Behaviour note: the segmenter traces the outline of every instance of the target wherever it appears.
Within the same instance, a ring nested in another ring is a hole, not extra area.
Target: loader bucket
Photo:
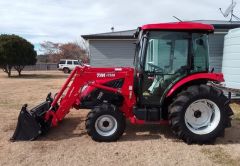
[[[38,105],[32,109],[30,110],[27,109],[27,104],[23,105],[23,106],[19,114],[17,125],[14,133],[10,140],[13,141],[20,141],[35,140],[38,136],[43,134],[47,132],[50,127],[50,123],[49,122],[45,122],[44,117],[45,114],[49,109],[51,105],[52,100],[50,96],[52,94],[49,94],[46,101]]]

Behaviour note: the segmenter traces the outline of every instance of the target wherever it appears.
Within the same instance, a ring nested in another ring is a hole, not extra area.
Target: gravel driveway
[[[94,165],[164,165],[229,165],[239,165],[240,157],[240,109],[238,105],[234,104],[232,106],[236,114],[234,118],[232,128],[227,129],[224,138],[219,138],[214,145],[188,145],[181,141],[176,139],[172,134],[168,126],[150,125],[138,125],[134,126],[129,123],[127,125],[126,131],[119,141],[111,143],[99,143],[92,141],[90,137],[86,134],[85,127],[85,118],[88,110],[72,110],[58,127],[52,129],[47,136],[41,138],[35,141],[29,142],[16,142],[12,143],[8,140],[13,134],[17,120],[18,114],[22,104],[28,103],[31,107],[43,101],[49,91],[57,92],[67,76],[57,71],[52,72],[23,72],[24,76],[21,78],[15,77],[8,79],[4,73],[0,72],[0,161],[0,165]]]

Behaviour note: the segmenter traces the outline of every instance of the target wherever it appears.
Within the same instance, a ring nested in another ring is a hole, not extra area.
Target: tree
[[[59,45],[60,55],[61,58],[68,59],[80,59],[83,61],[81,62],[87,63],[88,61],[88,57],[86,52],[87,51],[83,49],[79,44],[75,42],[76,43],[69,42],[71,43],[67,43]]]
[[[42,50],[44,53],[44,54],[48,56],[48,61],[50,62],[57,63],[61,60],[59,59],[76,59],[80,60],[85,63],[88,63],[89,61],[88,54],[85,48],[76,42],[71,42],[62,44],[58,43],[54,43],[48,41],[41,44]]]
[[[49,41],[45,41],[39,45],[41,45],[41,51],[44,52],[42,56],[46,56],[45,62],[47,63],[50,62],[59,62],[55,59],[58,59],[55,57],[58,57],[59,51],[59,43],[54,43]]]
[[[11,76],[11,72],[12,68],[15,68],[18,72],[19,76],[21,75],[21,71],[23,70],[26,65],[34,65],[36,62],[36,58],[37,54],[32,44],[26,40],[16,35],[7,35],[3,34],[5,35],[0,35],[0,66],[3,70],[3,71],[7,73],[9,78]]]

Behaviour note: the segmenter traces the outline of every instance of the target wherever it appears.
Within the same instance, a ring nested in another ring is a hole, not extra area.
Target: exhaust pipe
[[[50,109],[53,98],[51,97],[51,93],[49,93],[46,99],[46,101],[38,105],[32,109],[30,110],[27,109],[27,104],[24,104],[19,114],[18,119],[17,125],[15,131],[13,135],[10,139],[10,141],[19,141],[34,140],[39,137],[39,136],[47,133],[51,126],[51,120],[47,121],[45,121],[44,116],[46,112]]]

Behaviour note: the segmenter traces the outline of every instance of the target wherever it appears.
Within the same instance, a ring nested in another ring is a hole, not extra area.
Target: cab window
[[[194,63],[193,61],[194,67],[194,71],[191,72],[198,72],[207,71],[208,69],[208,65],[209,61],[208,57],[209,52],[208,51],[208,45],[207,40],[208,36],[205,34],[200,34],[194,33],[193,36],[193,49]]]
[[[60,61],[59,65],[60,64],[65,64],[66,61],[62,61],[64,60]]]
[[[74,61],[74,65],[79,65],[79,62],[78,61]]]
[[[145,63],[145,71],[152,72],[167,74],[174,74],[180,69],[185,66],[187,66],[188,52],[188,47],[189,43],[188,38],[189,34],[188,33],[180,32],[152,32],[150,35],[148,43],[146,58]]]
[[[68,66],[69,65],[72,65],[72,61],[67,61]]]

